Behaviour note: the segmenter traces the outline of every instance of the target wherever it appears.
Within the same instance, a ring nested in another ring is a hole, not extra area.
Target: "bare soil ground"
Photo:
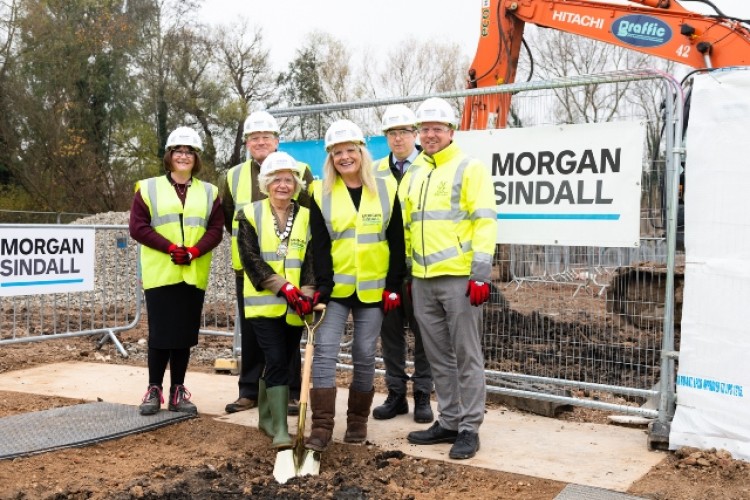
[[[277,484],[271,475],[276,453],[268,448],[268,439],[255,429],[223,423],[203,415],[195,419],[144,433],[81,448],[62,450],[29,457],[0,461],[0,499],[80,499],[235,498],[428,499],[439,498],[551,500],[565,487],[563,483],[514,474],[492,471],[451,463],[407,457],[398,452],[369,445],[353,446],[336,443],[323,455],[320,476],[294,479],[284,485]],[[681,450],[676,453],[667,453],[661,463],[631,487],[630,494],[653,499],[750,499],[750,464],[732,459],[722,451]],[[39,364],[77,360],[145,365],[145,345],[137,343],[146,336],[140,328],[119,336],[132,355],[126,359],[121,358],[110,343],[99,351],[95,349],[96,337],[65,339],[0,347],[0,372],[23,369]],[[46,395],[0,392],[0,417],[82,402]],[[203,337],[191,360],[191,371],[213,371],[213,359],[230,353],[231,342],[228,338]],[[559,418],[580,421],[604,421],[601,412],[576,409],[562,414]],[[137,404],[140,394],[133,394],[133,404]]]

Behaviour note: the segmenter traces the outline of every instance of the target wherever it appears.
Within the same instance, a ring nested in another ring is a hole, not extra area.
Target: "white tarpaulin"
[[[463,132],[455,133],[455,141],[465,152],[480,159],[491,169],[498,211],[498,243],[515,244],[620,247],[638,247],[640,240],[640,200],[645,131],[644,123],[618,122]]]
[[[750,460],[750,369],[747,364],[750,353],[750,325],[748,318],[750,299],[750,221],[747,204],[750,194],[750,71],[735,70],[714,72],[696,77],[688,126],[685,189],[685,232],[686,264],[677,390],[677,407],[670,434],[670,449],[686,446],[726,449],[736,458]]]

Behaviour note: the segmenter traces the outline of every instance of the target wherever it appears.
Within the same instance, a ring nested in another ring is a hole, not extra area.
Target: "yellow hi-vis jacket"
[[[322,184],[320,180],[314,182],[315,201],[320,208],[331,240],[334,277],[334,286],[331,298],[343,298],[351,296],[356,291],[358,298],[365,303],[374,303],[381,301],[389,265],[390,250],[386,238],[386,230],[390,221],[396,194],[397,184],[394,176],[376,178],[376,194],[363,187],[359,210],[356,210],[346,186],[340,176],[337,176],[331,194],[323,194]]]
[[[237,213],[247,205],[253,202],[253,183],[257,183],[257,178],[253,178],[252,173],[252,159],[248,159],[243,163],[232,167],[227,173],[227,184],[235,204],[232,220],[231,247],[231,254],[232,266],[234,270],[238,271],[242,270],[242,265],[240,260],[237,242],[237,237],[239,224],[236,218]],[[310,169],[309,165],[298,161],[298,168],[303,172]],[[260,197],[266,197],[261,192]]]
[[[441,276],[466,276],[474,280],[489,281],[496,240],[497,214],[492,180],[488,169],[479,161],[466,155],[452,142],[448,147],[431,156],[422,153],[415,161],[419,167],[405,197],[405,236],[407,253],[411,258],[412,276],[419,278],[431,278]]]
[[[245,217],[254,228],[258,236],[258,240],[261,257],[273,270],[277,274],[285,277],[287,281],[296,286],[300,286],[301,269],[311,237],[309,222],[309,212],[308,208],[300,207],[295,217],[288,241],[288,250],[286,256],[279,256],[277,252],[280,241],[274,230],[273,213],[268,199],[252,202],[245,211]],[[243,289],[244,299],[244,314],[246,318],[262,317],[273,318],[283,316],[286,312],[286,322],[291,325],[300,326],[304,323],[293,309],[289,308],[285,298],[277,296],[269,290],[256,290],[245,272]]]
[[[142,198],[149,209],[151,217],[151,225],[155,231],[173,243],[187,247],[194,246],[205,233],[213,205],[218,195],[218,187],[194,178],[187,192],[184,208],[167,176],[160,176],[139,181],[136,185],[136,190],[140,190]],[[171,262],[171,258],[168,254],[140,244],[140,260],[143,288],[147,289],[184,282],[195,286],[203,290],[207,289],[211,263],[211,251],[191,261],[189,265],[176,265]]]
[[[400,181],[397,181],[398,185],[397,195],[400,201],[400,205],[402,214],[402,221],[405,222],[405,205],[404,201],[409,188],[413,183],[415,177],[415,173],[425,164],[418,159],[425,153],[420,153],[410,165],[403,175]],[[389,155],[376,162],[374,174],[376,178],[395,178],[390,168]]]

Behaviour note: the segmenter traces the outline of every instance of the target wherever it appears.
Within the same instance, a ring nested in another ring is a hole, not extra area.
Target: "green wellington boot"
[[[272,420],[273,436],[272,447],[278,449],[289,448],[294,444],[288,432],[287,413],[289,390],[289,386],[277,386],[266,389],[266,394],[270,410]]]
[[[269,437],[274,437],[273,429],[273,425],[269,400],[267,394],[266,384],[264,379],[259,379],[258,401],[258,428]]]

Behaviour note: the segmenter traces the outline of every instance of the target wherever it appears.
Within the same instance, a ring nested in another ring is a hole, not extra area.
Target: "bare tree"
[[[11,165],[13,152],[18,146],[19,139],[14,131],[12,104],[10,97],[13,93],[10,88],[13,84],[11,72],[16,58],[15,49],[18,27],[18,16],[19,6],[16,0],[0,2],[0,184],[7,184],[11,179]]]
[[[288,105],[320,104],[342,102],[354,100],[358,97],[358,87],[355,80],[349,51],[341,42],[327,33],[313,32],[306,37],[305,45],[297,51],[297,57],[289,64],[288,71],[279,75],[279,83],[282,87],[282,97]],[[296,117],[285,121],[284,129],[289,137],[304,140],[321,137],[328,124],[335,119],[344,118],[355,119],[350,111],[333,111],[319,116]]]
[[[529,30],[527,38],[534,54],[536,77],[543,79],[560,78],[600,73],[623,69],[642,68],[648,65],[649,56],[628,49],[551,29]],[[557,123],[572,123],[609,121],[623,111],[623,107],[626,103],[625,97],[634,85],[631,81],[618,84],[592,84],[582,87],[554,89],[555,101],[554,109]]]
[[[385,61],[378,65],[369,65],[364,67],[360,80],[363,95],[371,98],[419,95],[460,90],[465,87],[465,75],[470,60],[462,53],[459,44],[428,41],[421,42],[412,37],[410,37],[398,44],[396,48],[388,52]],[[460,112],[463,105],[463,99],[454,99],[454,105]],[[375,123],[385,108],[373,110]]]
[[[243,20],[220,31],[215,39],[217,62],[220,71],[228,81],[231,95],[224,109],[223,115],[228,133],[234,136],[230,139],[231,152],[226,162],[227,167],[240,163],[244,151],[243,130],[244,120],[254,103],[264,103],[267,108],[275,105],[278,98],[275,85],[275,79],[270,66],[268,49],[265,47],[261,29],[257,27],[252,31],[248,29],[247,21]]]

